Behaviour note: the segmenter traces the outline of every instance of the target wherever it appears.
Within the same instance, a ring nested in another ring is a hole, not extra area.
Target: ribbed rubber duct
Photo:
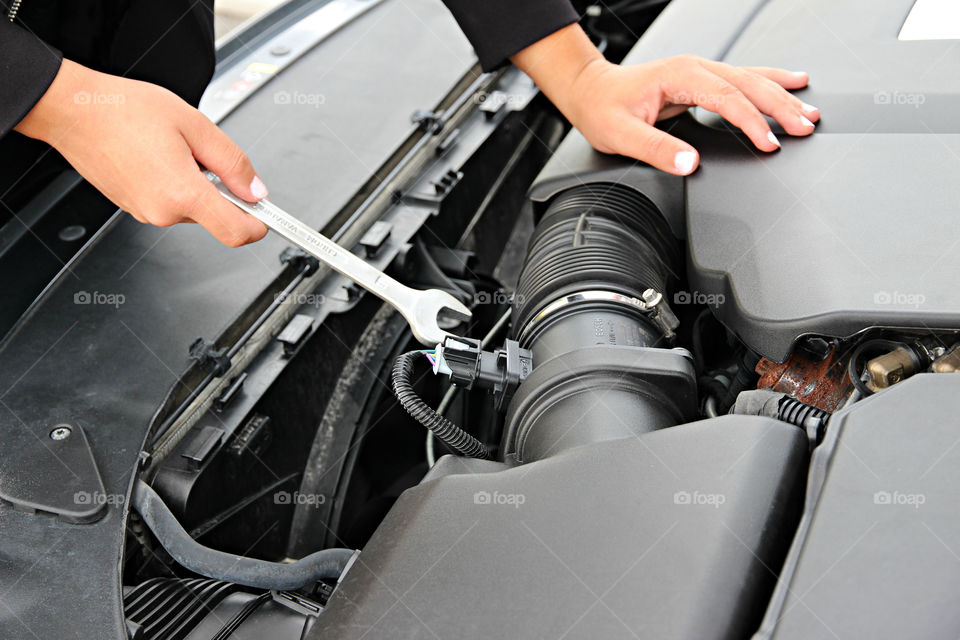
[[[562,193],[551,203],[535,228],[526,261],[520,276],[514,306],[514,334],[525,348],[533,349],[544,332],[563,318],[580,314],[589,309],[615,311],[616,315],[636,318],[626,327],[614,322],[625,334],[611,337],[608,330],[600,331],[601,320],[595,316],[561,341],[555,347],[602,343],[649,345],[658,342],[659,333],[653,330],[638,310],[624,299],[639,299],[647,288],[652,288],[666,296],[682,275],[682,257],[680,245],[660,212],[648,198],[631,188],[617,184],[592,184],[574,188]],[[584,292],[605,292],[610,295],[581,296],[540,318],[545,308]]]
[[[642,301],[645,290],[652,289],[668,300],[682,274],[682,252],[664,217],[649,199],[625,185],[593,184],[574,188],[557,195],[536,226],[519,280],[514,307],[514,337],[533,354],[533,371],[518,390],[507,412],[502,450],[504,456],[522,462],[539,459],[587,443],[625,437],[681,423],[694,414],[696,406],[695,378],[688,351],[672,348],[650,316],[649,307]]]

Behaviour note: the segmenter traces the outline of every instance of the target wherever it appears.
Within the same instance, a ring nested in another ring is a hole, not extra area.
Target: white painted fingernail
[[[802,124],[807,127],[814,127],[814,124],[808,119],[804,116],[801,115],[800,118],[801,124]]]
[[[775,135],[772,131],[769,131],[767,135],[767,139],[772,143],[779,147],[781,146],[779,141]]]
[[[675,156],[675,167],[678,172],[683,175],[686,175],[692,172],[696,159],[696,153],[692,151],[680,151]]]
[[[794,71],[793,74],[794,75],[798,77],[804,77],[808,76],[807,72],[801,71]]]
[[[253,196],[259,200],[263,199],[268,195],[268,191],[265,185],[259,177],[255,175],[250,185],[250,190]]]
[[[818,108],[814,106],[804,102],[802,103],[801,104],[801,109],[806,112],[811,113],[818,111]]]

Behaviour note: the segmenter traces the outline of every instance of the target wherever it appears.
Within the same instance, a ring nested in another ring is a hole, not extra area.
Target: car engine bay
[[[955,196],[913,211],[911,225],[864,224],[849,211],[897,211],[917,183],[938,194],[956,193],[951,164],[925,147],[951,142],[886,124],[846,129],[843,114],[830,114],[813,140],[789,141],[782,152],[762,161],[710,114],[680,117],[674,129],[703,150],[704,168],[688,180],[598,157],[575,132],[568,135],[551,159],[529,148],[558,137],[562,123],[521,93],[495,88],[478,94],[488,119],[508,108],[529,134],[505,157],[486,161],[502,170],[491,187],[471,184],[476,172],[455,165],[433,183],[440,220],[415,234],[401,271],[417,285],[446,289],[474,309],[474,322],[432,349],[418,349],[390,307],[375,308],[328,400],[317,433],[297,443],[304,470],[285,464],[290,475],[266,486],[240,460],[253,455],[274,468],[266,449],[292,437],[281,412],[257,405],[238,432],[220,434],[212,451],[201,433],[156,464],[152,482],[210,547],[235,551],[254,543],[255,556],[302,558],[345,546],[338,568],[305,592],[273,589],[271,598],[235,591],[212,609],[218,618],[239,621],[261,601],[272,606],[255,615],[271,637],[279,637],[273,617],[306,607],[289,637],[378,637],[504,637],[526,628],[546,636],[626,637],[640,627],[646,637],[745,637],[758,627],[800,520],[810,452],[822,444],[831,416],[916,374],[954,372],[960,367],[959,300],[949,277],[939,286],[930,276],[956,271],[936,245],[950,243]],[[156,577],[137,586],[125,599],[129,619],[156,638],[172,593],[227,593],[229,583]],[[290,513],[287,534],[251,540],[261,521]],[[137,575],[155,573],[165,547],[143,536],[150,560],[136,568]],[[893,259],[901,246],[929,245],[929,261]],[[537,155],[547,164],[528,187],[515,175]],[[315,336],[292,348],[292,360],[316,359]],[[214,479],[246,476],[259,488],[225,490]],[[749,29],[726,56],[757,46]],[[654,32],[626,57],[640,59],[660,32]],[[451,128],[440,119],[427,123],[434,137]],[[761,16],[788,11],[784,3],[768,3]],[[458,202],[458,192],[472,191],[480,203]],[[813,90],[817,103],[832,107],[830,95]],[[600,594],[633,604],[610,607]],[[471,220],[456,221],[462,211],[475,211]],[[337,433],[352,421],[352,436]]]

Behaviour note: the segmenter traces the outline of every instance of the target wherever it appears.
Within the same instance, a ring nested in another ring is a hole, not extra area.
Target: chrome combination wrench
[[[426,346],[432,347],[443,342],[449,333],[439,326],[438,318],[441,313],[454,319],[467,320],[472,314],[465,305],[448,293],[436,289],[420,290],[407,287],[321,234],[267,200],[256,203],[249,203],[233,194],[216,175],[208,171],[204,173],[227,200],[264,223],[267,227],[317,258],[328,266],[394,307],[407,321],[416,339]]]

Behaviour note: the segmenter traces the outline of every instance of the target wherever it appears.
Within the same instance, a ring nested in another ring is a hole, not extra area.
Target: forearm
[[[82,86],[78,86],[78,77],[85,73],[92,74],[96,73],[64,58],[57,74],[45,92],[31,109],[13,129],[18,132],[29,137],[39,139],[51,144],[73,126],[77,116],[79,97]]]
[[[585,70],[592,65],[606,63],[603,55],[590,40],[579,24],[572,24],[557,31],[514,54],[510,60],[533,80],[544,94],[562,111],[569,116],[567,112],[576,101],[575,97],[577,80]]]

